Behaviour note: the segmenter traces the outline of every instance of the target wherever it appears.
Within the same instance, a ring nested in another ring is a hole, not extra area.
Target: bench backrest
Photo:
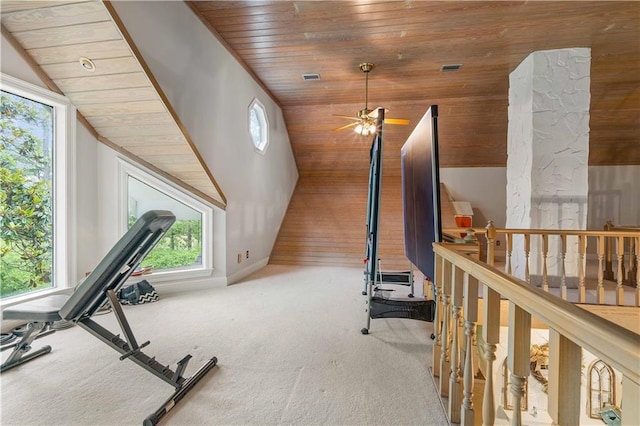
[[[116,291],[126,280],[172,225],[175,221],[175,217],[170,211],[152,210],[143,214],[116,244],[83,282],[76,289],[69,299],[60,310],[60,316],[64,319],[70,321],[76,321],[82,318],[91,316],[103,305],[107,298],[107,291],[112,290]]]

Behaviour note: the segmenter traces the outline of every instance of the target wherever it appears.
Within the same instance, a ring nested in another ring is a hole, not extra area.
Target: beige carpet
[[[165,294],[155,303],[124,308],[138,341],[152,340],[145,352],[172,366],[187,353],[194,355],[186,374],[191,373],[212,356],[218,357],[219,365],[179,404],[163,420],[163,424],[188,425],[206,424],[215,425],[443,425],[447,423],[428,371],[431,358],[431,323],[406,320],[373,320],[369,336],[360,335],[365,319],[361,268],[291,267],[270,265],[242,282],[229,287],[197,292]],[[171,386],[129,361],[118,361],[119,354],[80,328],[75,327],[35,341],[34,347],[51,343],[54,352],[0,375],[2,425],[117,425],[140,424],[144,418],[158,408],[173,391]],[[111,314],[98,317],[99,322],[112,326],[115,322]]]

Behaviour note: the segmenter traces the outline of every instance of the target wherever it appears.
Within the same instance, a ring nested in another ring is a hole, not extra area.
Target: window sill
[[[60,288],[56,287],[54,288],[44,289],[5,298],[0,301],[0,310],[11,306],[30,301],[35,300],[46,297],[51,295],[62,294],[70,294],[72,291],[72,289],[66,288]]]
[[[170,271],[158,271],[147,274],[131,277],[127,281],[127,285],[144,280],[146,280],[153,284],[156,283],[160,284],[185,280],[189,280],[212,277],[213,273],[213,269],[209,268],[199,268],[197,269],[185,269]]]

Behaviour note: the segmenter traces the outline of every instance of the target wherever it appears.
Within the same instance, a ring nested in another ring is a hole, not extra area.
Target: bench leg
[[[33,322],[28,324],[26,332],[18,342],[2,348],[4,350],[13,347],[13,351],[4,363],[0,367],[0,372],[6,371],[16,366],[20,365],[40,356],[51,352],[51,346],[48,345],[26,355],[31,349],[31,344],[36,338],[53,333],[53,330],[42,331],[50,324],[47,322]]]

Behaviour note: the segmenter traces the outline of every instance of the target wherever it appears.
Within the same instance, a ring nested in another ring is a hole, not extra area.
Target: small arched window
[[[265,108],[259,100],[254,99],[249,106],[249,133],[254,146],[256,150],[262,153],[266,151],[269,141],[269,131],[268,120]]]
[[[587,404],[588,414],[590,418],[601,419],[600,410],[608,405],[615,405],[615,374],[612,368],[601,360],[596,360],[589,366],[588,373],[588,399]]]

